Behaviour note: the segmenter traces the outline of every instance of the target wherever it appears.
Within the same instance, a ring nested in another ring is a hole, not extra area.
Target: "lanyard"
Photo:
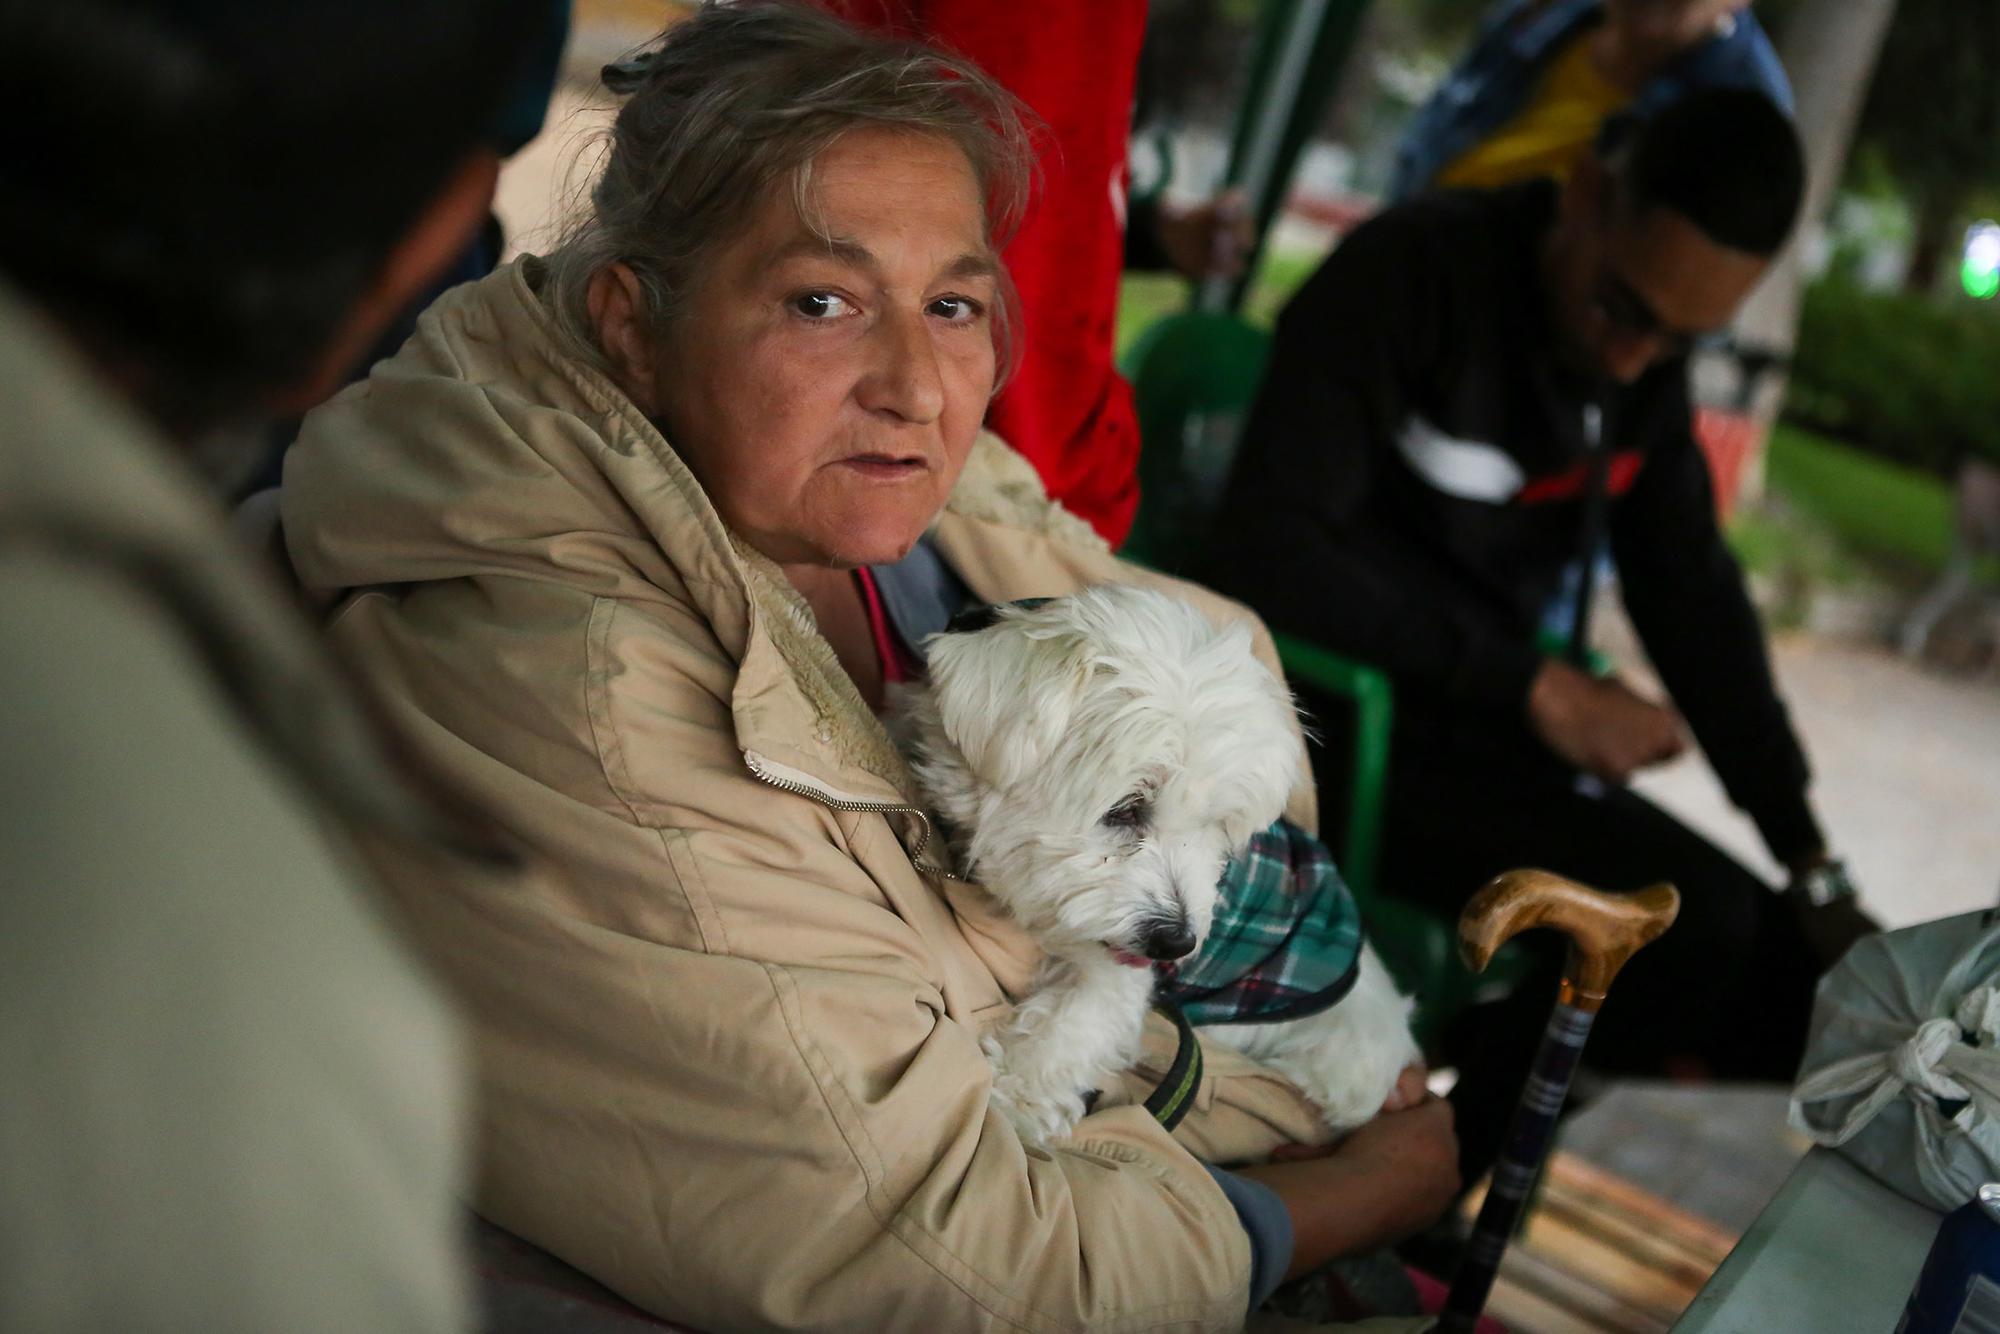
[[[1594,399],[1583,406],[1582,425],[1588,460],[1581,545],[1578,560],[1578,581],[1565,656],[1572,665],[1585,669],[1589,655],[1589,627],[1596,580],[1596,564],[1604,543],[1608,519],[1608,449],[1604,446],[1602,406]]]

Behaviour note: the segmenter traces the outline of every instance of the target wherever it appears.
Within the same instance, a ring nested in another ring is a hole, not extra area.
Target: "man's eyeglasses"
[[[1691,332],[1670,327],[1663,322],[1644,299],[1618,275],[1608,271],[1600,274],[1593,288],[1591,300],[1596,313],[1614,330],[1627,336],[1652,338],[1658,341],[1664,355],[1670,357],[1684,355],[1696,348],[1715,346],[1726,340],[1727,330]]]

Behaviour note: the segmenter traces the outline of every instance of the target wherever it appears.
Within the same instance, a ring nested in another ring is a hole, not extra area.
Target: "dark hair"
[[[1687,217],[1710,241],[1760,257],[1775,254],[1783,245],[1797,217],[1804,191],[1805,171],[1802,148],[1790,119],[1765,94],[1745,88],[1714,88],[1692,92],[1637,126],[1612,155],[1627,203],[1636,211],[1661,206]]]
[[[171,427],[203,427],[305,374],[393,245],[459,162],[492,132],[504,96],[545,24],[534,0],[5,0],[0,26],[0,270],[100,354],[133,364],[141,403]]]

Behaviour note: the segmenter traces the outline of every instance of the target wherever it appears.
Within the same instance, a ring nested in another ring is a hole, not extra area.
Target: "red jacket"
[[[1020,295],[1024,353],[988,416],[992,428],[1034,463],[1050,493],[1116,545],[1124,539],[1137,506],[1138,427],[1131,389],[1113,367],[1114,335],[1122,258],[1127,149],[1137,64],[1145,28],[1146,0],[1011,0],[820,0],[825,7],[862,26],[924,40],[969,58],[1023,100],[1051,131],[1041,162],[1042,186],[1028,219],[1004,255]]]

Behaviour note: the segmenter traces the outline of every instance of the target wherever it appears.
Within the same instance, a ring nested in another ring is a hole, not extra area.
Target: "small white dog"
[[[1030,1145],[1064,1137],[1085,1111],[1085,1094],[1137,1059],[1154,978],[1150,963],[1191,954],[1209,929],[1225,863],[1280,815],[1305,763],[1293,700],[1256,657],[1245,626],[1218,627],[1184,599],[1130,585],[1104,585],[1040,603],[1003,605],[984,628],[941,634],[928,641],[928,681],[897,691],[894,727],[933,808],[949,827],[961,870],[992,893],[1043,947],[1047,959],[1034,991],[985,1047],[995,1071],[992,1100]],[[1371,951],[1364,950],[1353,990],[1333,1008],[1292,1022],[1209,1026],[1204,1033],[1275,1068],[1312,1097],[1336,1132],[1360,1125],[1385,1105],[1403,1068],[1420,1058],[1408,1026],[1409,1007]]]

